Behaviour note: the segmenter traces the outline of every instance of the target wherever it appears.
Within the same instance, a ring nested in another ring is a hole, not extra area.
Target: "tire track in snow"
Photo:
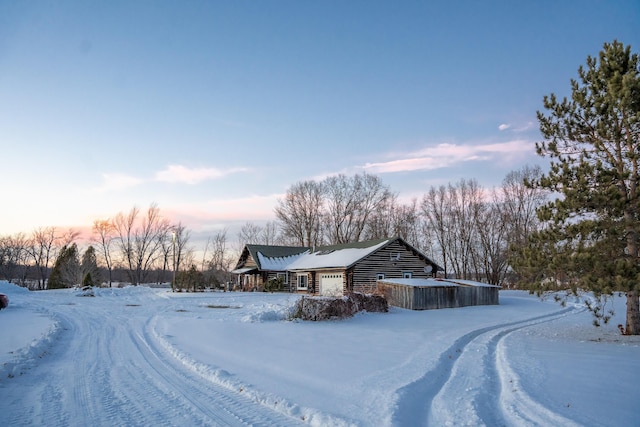
[[[167,392],[172,392],[175,399],[184,407],[190,407],[190,411],[195,415],[199,414],[206,425],[252,425],[247,419],[251,418],[250,410],[243,410],[230,399],[226,395],[228,391],[222,392],[211,386],[204,385],[183,374],[180,370],[170,364],[170,359],[163,358],[161,354],[151,347],[146,337],[139,333],[132,334],[132,341],[136,343],[139,352],[145,358],[148,365],[142,372],[154,372],[154,376],[161,379],[160,386]],[[237,413],[232,412],[230,408],[236,409]],[[264,415],[263,420],[267,420],[268,416]],[[253,402],[245,402],[250,406]]]
[[[579,424],[562,416],[554,412],[538,402],[526,393],[526,391],[520,387],[519,378],[511,368],[507,360],[506,351],[504,340],[512,331],[510,331],[496,341],[493,351],[493,359],[497,370],[500,375],[500,394],[499,401],[501,412],[507,425],[527,425],[543,427],[553,425],[561,425],[565,427],[577,427]]]
[[[569,308],[552,317],[538,320],[503,330],[492,336],[488,343],[486,353],[483,358],[483,383],[475,406],[478,416],[486,426],[513,425],[543,426],[560,425],[567,427],[576,426],[577,424],[540,404],[519,387],[519,381],[517,375],[511,370],[505,352],[504,341],[511,333],[539,324],[554,321],[567,315],[572,315],[584,311],[584,309]]]
[[[166,367],[176,372],[180,372],[185,382],[190,383],[202,392],[197,395],[207,395],[215,398],[206,402],[202,405],[198,402],[193,402],[206,413],[206,405],[214,404],[219,406],[220,410],[228,414],[233,422],[225,425],[282,426],[296,426],[305,424],[301,420],[287,415],[262,404],[252,396],[241,394],[242,390],[236,391],[212,381],[199,373],[167,351],[161,343],[156,343],[157,339],[153,330],[153,321],[144,330],[144,334],[139,336],[141,343]]]
[[[64,328],[42,358],[23,374],[0,383],[0,399],[11,403],[3,407],[10,410],[2,414],[2,420],[10,425],[63,425],[78,426],[125,425],[280,426],[302,425],[302,421],[277,412],[233,391],[209,383],[180,365],[178,361],[154,347],[144,329],[148,321],[155,313],[141,308],[132,308],[130,313],[119,315],[112,310],[113,304],[121,305],[126,301],[103,298],[83,299],[76,304],[56,304],[50,299],[42,302],[43,309],[59,319]]]
[[[576,309],[572,307],[527,319],[480,328],[463,335],[441,354],[434,368],[417,380],[398,390],[399,399],[392,420],[394,425],[469,425],[486,425],[495,426],[506,425],[502,415],[503,409],[498,402],[502,387],[503,376],[496,364],[496,351],[503,338],[513,331],[537,324],[554,320],[572,312]],[[514,398],[514,407],[518,405]],[[533,422],[533,425],[545,425]]]

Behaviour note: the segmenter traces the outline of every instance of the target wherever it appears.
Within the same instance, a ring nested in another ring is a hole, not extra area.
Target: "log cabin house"
[[[309,294],[337,296],[355,292],[370,292],[374,290],[378,280],[394,278],[430,278],[443,269],[415,248],[399,237],[313,248],[303,247],[256,245],[246,244],[232,274],[236,276],[236,288],[249,291],[254,290],[262,290],[270,279],[281,278],[284,284],[284,291]]]

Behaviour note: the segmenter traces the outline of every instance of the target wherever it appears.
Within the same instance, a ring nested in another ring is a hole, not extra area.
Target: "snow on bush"
[[[377,312],[388,312],[388,303],[384,297],[376,295],[366,295],[358,293],[354,293],[347,296],[341,297],[304,297],[299,300],[292,315],[293,318],[298,318],[304,320],[310,320],[314,321],[336,319],[342,319],[351,317],[356,313],[360,311]]]

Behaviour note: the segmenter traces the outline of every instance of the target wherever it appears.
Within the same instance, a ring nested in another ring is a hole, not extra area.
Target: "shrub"
[[[276,292],[283,291],[284,289],[284,279],[281,277],[276,277],[278,278],[273,278],[269,280],[265,283],[263,291],[267,292]]]
[[[359,311],[378,312],[388,312],[388,305],[387,301],[383,296],[377,295],[368,295],[357,293],[353,293],[345,297],[302,297],[293,310],[291,317],[293,319],[310,320],[314,321],[349,318]]]

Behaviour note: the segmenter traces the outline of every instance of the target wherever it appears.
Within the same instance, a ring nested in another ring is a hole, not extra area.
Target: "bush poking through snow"
[[[89,286],[83,286],[81,290],[76,293],[77,296],[88,297],[94,297],[95,295],[93,287]]]
[[[344,297],[304,297],[300,299],[294,309],[291,318],[296,319],[318,321],[322,320],[341,319],[352,317],[356,313],[360,311],[375,312],[388,312],[388,304],[386,299],[379,295],[367,295],[359,293],[354,293]]]
[[[0,309],[8,308],[9,300],[6,294],[0,293]]]

